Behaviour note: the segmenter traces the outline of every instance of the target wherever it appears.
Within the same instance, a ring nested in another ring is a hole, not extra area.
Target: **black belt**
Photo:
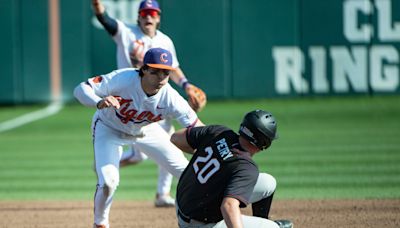
[[[190,223],[191,219],[183,214],[178,208],[178,214],[181,219],[187,223]]]

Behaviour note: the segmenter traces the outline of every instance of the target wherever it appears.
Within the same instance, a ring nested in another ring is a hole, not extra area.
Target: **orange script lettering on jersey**
[[[120,103],[121,107],[118,114],[118,112],[116,112],[118,118],[120,118],[121,122],[125,124],[131,121],[135,123],[150,122],[156,122],[162,120],[162,116],[161,114],[157,115],[157,116],[150,111],[144,111],[140,113],[138,113],[138,111],[134,109],[128,109],[131,104],[133,100],[131,99],[127,99],[121,98]]]

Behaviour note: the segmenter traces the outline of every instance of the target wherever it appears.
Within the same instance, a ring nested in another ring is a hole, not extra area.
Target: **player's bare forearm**
[[[180,85],[180,83],[181,79],[185,78],[184,74],[180,67],[178,67],[173,71],[171,72],[170,77],[170,78],[175,84]]]
[[[227,227],[230,228],[242,228],[243,224],[241,216],[241,212],[239,207],[240,203],[237,199],[229,197],[225,197],[221,205],[220,209]]]
[[[101,1],[99,0],[92,0],[92,4],[93,10],[96,15],[103,14],[105,12],[105,8]]]
[[[189,145],[187,141],[186,134],[187,129],[185,128],[184,128],[175,132],[171,137],[170,141],[174,144],[181,150],[188,153],[192,154],[194,153],[194,149]]]
[[[195,124],[194,127],[198,127],[205,126],[205,124],[199,119],[198,119]]]

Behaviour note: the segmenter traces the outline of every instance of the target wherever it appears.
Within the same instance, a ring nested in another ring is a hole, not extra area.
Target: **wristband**
[[[190,83],[187,81],[183,83],[182,87],[185,91],[186,88]]]
[[[99,105],[102,101],[101,99],[99,102],[98,101],[96,105],[97,109],[101,109],[99,106]]]
[[[185,89],[189,82],[187,79],[188,78],[182,77],[184,78],[181,78],[179,82],[179,86],[184,89]]]

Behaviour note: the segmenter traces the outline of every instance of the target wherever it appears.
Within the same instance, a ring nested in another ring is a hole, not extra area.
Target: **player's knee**
[[[104,166],[99,170],[101,170],[100,175],[101,173],[100,182],[101,186],[107,187],[108,190],[112,192],[115,191],[115,190],[119,184],[119,172],[117,168],[113,165],[111,164],[109,164]]]
[[[271,195],[275,192],[277,184],[277,182],[275,178],[271,175],[266,173],[260,173],[259,178],[262,179],[257,182],[259,182],[263,185],[259,186],[259,188],[263,189],[264,193],[263,198]]]
[[[115,192],[117,188],[117,186],[112,187],[105,185],[101,186],[100,186],[98,190],[98,191],[102,191],[105,198],[109,198],[109,197],[113,196],[113,195]]]
[[[266,174],[267,176],[267,180],[268,178],[267,182],[269,183],[268,186],[268,191],[272,193],[268,194],[270,195],[275,192],[277,184],[277,182],[275,178],[271,175],[270,174]]]

